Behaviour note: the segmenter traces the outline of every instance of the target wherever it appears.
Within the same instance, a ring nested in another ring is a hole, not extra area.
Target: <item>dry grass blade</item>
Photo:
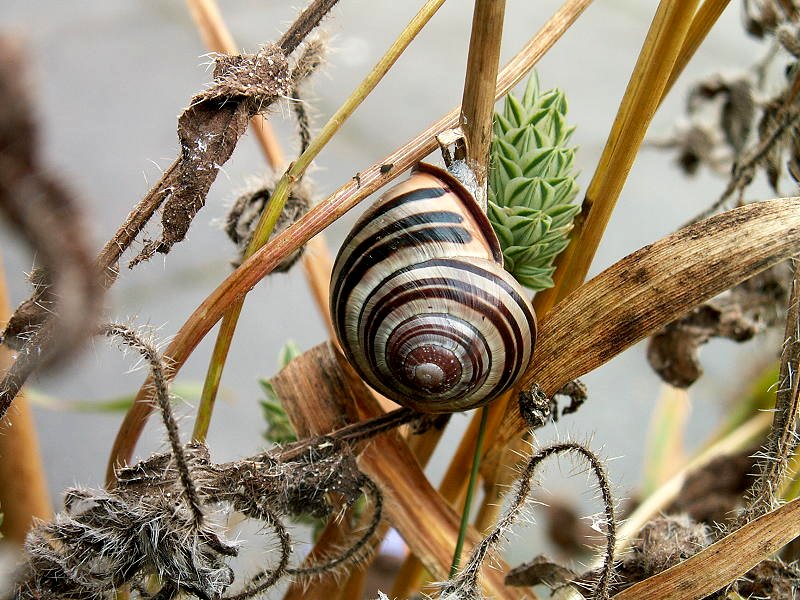
[[[569,246],[560,256],[554,278],[555,286],[537,295],[536,304],[537,314],[545,313],[558,301],[583,283],[612,212],[651,120],[660,103],[661,95],[669,78],[697,6],[697,0],[661,0],[635,66],[601,157],[585,196],[580,214],[576,216]]]
[[[668,81],[662,93],[661,101],[667,95],[687,64],[691,59],[710,30],[730,2],[730,0],[705,0],[693,18],[691,24],[681,47]]]
[[[556,306],[541,322],[537,346],[531,364],[519,384],[520,389],[537,383],[549,397],[568,382],[600,366],[658,328],[680,316],[691,308],[776,263],[792,256],[800,250],[800,197],[759,202],[741,207],[687,227],[631,254],[586,283]],[[514,405],[508,408],[495,449],[501,447],[518,436],[527,428]]]
[[[614,596],[613,600],[698,600],[722,588],[744,574],[760,562],[800,535],[800,500],[794,500],[740,528],[687,560],[657,575],[639,583]]]
[[[359,455],[359,467],[378,484],[385,497],[384,511],[388,519],[403,537],[411,549],[435,577],[443,580],[447,578],[458,529],[459,517],[441,498],[431,486],[408,447],[396,432],[389,432],[373,439]],[[304,416],[298,422],[315,418],[311,413],[323,411],[330,413],[332,408],[320,408],[330,404],[332,398],[345,399],[347,404],[357,405],[362,418],[371,418],[381,414],[381,410],[367,388],[330,343],[325,343],[296,358],[273,379],[274,388],[289,412],[303,411]],[[482,570],[482,586],[495,598],[536,598],[531,594],[505,587],[502,574],[509,568],[501,564],[498,569],[486,568]],[[481,540],[476,532],[470,528],[467,537],[467,552]]]
[[[351,181],[320,203],[292,227],[274,238],[268,246],[255,253],[221,284],[195,311],[181,328],[165,353],[171,359],[173,367],[170,377],[175,375],[197,345],[220,318],[228,307],[247,292],[285,258],[364,199],[436,148],[435,134],[456,125],[459,112],[455,109],[391,154],[360,173],[359,181]],[[523,49],[502,71],[498,78],[497,99],[503,95],[524,76],[591,3],[592,0],[568,0]],[[130,459],[135,445],[152,409],[146,384],[139,391],[135,404],[127,414],[119,431],[110,455],[107,479],[113,481],[113,467]],[[393,164],[394,168],[387,173],[380,172],[382,164]]]

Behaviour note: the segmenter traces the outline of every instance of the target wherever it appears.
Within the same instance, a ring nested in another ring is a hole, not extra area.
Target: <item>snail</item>
[[[525,369],[531,356],[536,335],[536,316],[520,284],[504,270],[501,247],[489,221],[471,193],[446,170],[421,162],[408,179],[390,189],[360,217],[343,243],[334,265],[331,284],[331,313],[337,337],[346,356],[363,379],[377,391],[400,404],[425,413],[458,412],[483,405],[514,384]]]

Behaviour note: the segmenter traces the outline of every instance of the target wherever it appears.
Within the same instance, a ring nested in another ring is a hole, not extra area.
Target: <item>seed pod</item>
[[[471,409],[485,404],[515,383],[530,361],[536,334],[536,318],[521,286],[503,268],[501,248],[489,222],[472,195],[448,172],[424,163],[415,168],[410,178],[387,191],[357,222],[341,248],[334,267],[331,288],[331,312],[338,339],[349,360],[368,384],[397,403],[428,413],[444,413]]]

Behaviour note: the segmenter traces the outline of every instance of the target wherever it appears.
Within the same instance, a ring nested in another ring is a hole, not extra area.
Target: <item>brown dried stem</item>
[[[797,418],[800,411],[800,330],[800,272],[795,263],[791,292],[788,304],[779,378],[773,422],[763,457],[759,462],[760,476],[748,493],[749,501],[746,512],[741,522],[751,520],[771,510],[777,502],[778,491],[784,482],[790,460],[798,446]]]
[[[320,22],[336,4],[339,0],[313,0],[301,13],[291,26],[283,35],[277,44],[288,54],[294,51],[297,47]]]
[[[164,354],[171,359],[172,369],[169,377],[174,377],[199,342],[222,316],[226,308],[247,292],[287,256],[375,191],[412,166],[436,147],[435,134],[457,125],[459,110],[455,109],[382,160],[374,164],[317,205],[296,223],[247,260],[233,273],[199,306],[182,327]],[[502,71],[498,79],[497,99],[503,95],[525,75],[588,6],[592,0],[568,0]],[[112,449],[107,474],[108,481],[113,481],[113,466],[129,460],[144,425],[152,409],[147,391],[144,387],[138,394],[136,401],[125,417]],[[381,172],[381,165],[391,163],[395,167],[387,173]]]
[[[484,207],[486,203],[485,189],[490,146],[492,138],[493,112],[506,0],[476,0],[474,9],[464,88],[461,108],[460,123],[465,135],[467,145],[466,152],[467,165],[473,170],[481,197],[477,199]]]

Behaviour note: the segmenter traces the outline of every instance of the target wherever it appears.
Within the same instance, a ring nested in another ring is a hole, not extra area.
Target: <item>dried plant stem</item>
[[[4,513],[0,531],[5,539],[21,547],[34,519],[49,520],[53,515],[32,410],[22,392],[15,399],[12,414],[13,424],[4,423],[0,432],[0,512]],[[0,330],[11,315],[2,255],[0,255]],[[7,347],[0,347],[0,371],[5,371],[13,361],[12,353]]]
[[[704,598],[731,583],[800,535],[800,500],[794,500],[752,521],[686,560],[671,568],[632,586],[614,596],[613,600],[697,600]]]
[[[122,324],[110,323],[101,327],[101,332],[107,336],[119,338],[125,345],[139,352],[148,363],[150,367],[153,379],[155,397],[161,412],[163,423],[166,430],[173,456],[178,470],[186,501],[193,514],[196,524],[200,524],[203,519],[200,499],[193,480],[188,468],[183,446],[180,439],[178,426],[170,405],[168,381],[166,375],[166,369],[163,359],[156,349],[155,345],[145,339],[130,327]]]
[[[297,160],[292,163],[276,185],[266,209],[261,216],[243,256],[245,260],[267,242],[282,211],[291,189],[311,163],[354,111],[372,91],[407,47],[442,4],[445,0],[428,0],[404,29],[386,53],[332,117]],[[242,299],[233,303],[224,314],[207,373],[193,434],[195,440],[203,441],[206,436],[224,366],[243,304]]]
[[[320,22],[336,4],[339,0],[313,0],[301,13],[291,26],[284,34],[277,44],[288,54],[294,50]]]
[[[730,2],[730,0],[705,0],[694,16],[674,64],[672,71],[661,95],[661,102],[670,91],[682,72],[712,28]]]
[[[262,248],[247,260],[213,291],[193,313],[179,331],[164,354],[170,358],[174,377],[197,345],[220,318],[229,306],[248,291],[279,264],[282,259],[298,249],[310,239],[375,191],[406,170],[436,148],[435,134],[456,126],[460,110],[455,109],[389,155],[371,166],[317,205],[295,224],[272,240],[268,247]],[[567,0],[553,16],[499,74],[496,98],[501,97],[526,74],[590,4],[593,0]],[[124,463],[131,455],[152,408],[147,389],[143,387],[139,392],[135,403],[126,415],[119,431],[110,455],[107,477],[112,482],[114,465]],[[395,167],[387,173],[381,173],[381,165],[392,163]]]
[[[797,420],[800,409],[800,336],[800,271],[795,263],[791,292],[788,305],[779,379],[772,427],[764,453],[764,457],[759,461],[760,469],[759,477],[748,494],[749,502],[742,522],[755,518],[772,509],[778,501],[778,493],[784,481],[790,461],[798,446]]]
[[[662,102],[669,91],[708,34],[714,24],[730,2],[730,0],[705,0],[695,14],[684,39],[666,85],[661,95]],[[505,397],[499,398],[493,403],[488,439],[493,441],[496,428],[492,428],[492,423],[497,423],[508,405],[508,399],[514,395],[509,393]],[[557,297],[561,296],[555,290],[551,295],[538,293],[534,299],[534,306],[537,315],[542,316],[553,307]]]
[[[544,306],[550,307],[583,283],[612,212],[651,120],[660,102],[663,91],[670,76],[694,15],[698,0],[661,0],[641,50],[595,173],[588,187],[580,213],[576,216],[569,246],[560,256],[554,279],[556,286],[537,295],[537,308]]]
[[[478,199],[481,205],[486,206],[485,191],[490,146],[492,138],[493,112],[506,0],[475,0],[465,82],[462,101],[460,121],[467,143],[467,164],[474,171],[479,190],[484,195]]]

